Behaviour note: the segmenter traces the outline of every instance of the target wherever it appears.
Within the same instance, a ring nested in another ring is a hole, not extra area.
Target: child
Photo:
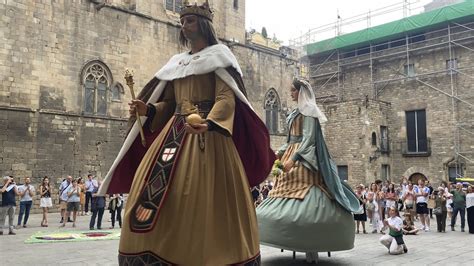
[[[403,234],[408,235],[415,235],[418,233],[419,229],[416,228],[413,221],[411,217],[411,214],[407,212],[407,213],[404,214],[405,218],[403,222]]]

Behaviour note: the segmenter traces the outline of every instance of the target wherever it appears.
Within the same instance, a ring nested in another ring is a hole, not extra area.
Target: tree
[[[262,29],[261,33],[264,38],[268,38],[268,36],[267,31],[265,27],[262,27]]]

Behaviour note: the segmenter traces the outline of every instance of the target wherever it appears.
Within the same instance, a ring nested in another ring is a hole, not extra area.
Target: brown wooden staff
[[[132,73],[127,69],[126,69],[124,78],[125,78],[127,84],[130,89],[132,100],[134,100],[136,99],[133,87],[134,83],[133,78],[133,73]],[[138,121],[140,132],[141,142],[144,147],[146,147],[146,141],[140,116],[137,109],[136,110],[136,114],[135,112],[137,123]]]

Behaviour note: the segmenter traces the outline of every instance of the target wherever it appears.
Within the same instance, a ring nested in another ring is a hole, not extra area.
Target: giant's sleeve
[[[301,161],[305,166],[309,166],[314,170],[318,170],[317,164],[316,149],[316,121],[314,117],[304,116],[303,125],[303,136],[302,141],[298,149],[291,158],[295,161]]]
[[[164,127],[169,120],[173,115],[176,107],[176,103],[175,99],[174,88],[171,81],[166,84],[166,86],[163,93],[163,97],[157,103],[153,104],[154,110],[153,116],[151,118],[151,123],[149,124],[149,128],[152,132],[156,130]]]
[[[211,129],[220,133],[226,136],[231,136],[233,131],[233,127],[235,110],[235,95],[233,91],[220,77],[216,75],[215,98],[215,102],[206,120],[210,123]]]

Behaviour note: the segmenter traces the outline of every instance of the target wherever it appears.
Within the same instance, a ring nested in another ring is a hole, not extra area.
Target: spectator
[[[408,187],[408,183],[409,183],[406,177],[402,177],[402,180],[400,186],[403,194],[407,189]]]
[[[402,188],[404,187],[402,186],[396,188],[397,202],[399,212],[403,210],[404,206],[403,201],[404,190],[405,191],[407,190]]]
[[[97,229],[100,230],[102,229],[101,225],[102,221],[102,219],[105,207],[105,198],[104,196],[100,196],[97,194],[100,184],[98,181],[97,186],[94,186],[94,190],[92,192],[91,208],[92,214],[89,226],[90,230],[94,230],[94,226],[97,218]]]
[[[89,209],[89,204],[91,203],[92,199],[92,194],[99,186],[97,180],[95,180],[93,175],[92,174],[88,174],[87,178],[89,179],[87,181],[86,179],[85,186],[86,192],[85,211],[86,215],[88,215]]]
[[[469,186],[467,192],[466,198],[467,218],[469,228],[469,232],[470,234],[474,234],[474,188],[473,186]]]
[[[427,204],[428,206],[429,211],[429,215],[430,219],[433,219],[433,212],[432,212],[435,205],[433,198],[431,197],[433,193],[434,189],[431,185],[430,181],[428,179],[425,186],[428,187],[429,191],[429,195]]]
[[[446,223],[447,211],[446,203],[447,199],[445,193],[445,191],[443,187],[439,187],[437,191],[434,191],[432,197],[435,202],[434,215],[435,213],[437,224],[437,231],[440,232],[445,232]]]
[[[414,220],[415,212],[415,198],[416,200],[413,184],[411,183],[409,183],[405,192],[403,196],[403,199],[405,207],[405,212],[408,213],[409,213],[411,220]]]
[[[123,203],[123,198],[121,194],[115,194],[111,195],[108,208],[111,215],[111,221],[112,225],[109,229],[113,229],[115,225],[115,220],[117,219],[120,229],[122,226],[122,221],[121,214]]]
[[[389,210],[389,218],[384,220],[384,224],[389,230],[388,234],[381,237],[380,240],[381,244],[387,247],[389,251],[389,254],[396,255],[408,252],[407,248],[403,240],[403,234],[402,230],[403,224],[403,220],[399,216],[397,208],[391,207]]]
[[[68,195],[67,204],[67,217],[70,217],[71,212],[73,216],[73,223],[72,227],[76,227],[76,223],[77,213],[79,211],[80,205],[80,198],[79,193],[80,195],[80,189],[78,185],[77,180],[72,180],[72,181],[71,185],[67,191],[67,197]],[[62,227],[66,226],[65,225],[65,221],[61,226]],[[63,218],[66,219],[66,216]]]
[[[3,235],[3,230],[7,214],[9,217],[8,223],[9,227],[9,235],[15,235],[13,222],[14,220],[14,216],[16,204],[16,200],[15,199],[16,195],[19,195],[16,185],[12,177],[6,175],[3,179],[3,185],[0,189],[0,193],[2,193],[2,204],[0,210],[0,235]]]
[[[49,179],[46,175],[42,180],[42,183],[39,188],[40,196],[40,207],[42,208],[43,212],[43,217],[41,222],[41,226],[44,227],[48,227],[48,221],[47,217],[48,213],[48,208],[51,208],[52,206],[51,191],[51,187],[49,183]]]
[[[453,206],[452,201],[452,194],[449,192],[450,190],[448,186],[447,182],[443,181],[441,183],[441,187],[443,187],[445,191],[444,194],[447,200],[446,202],[447,214],[447,218],[451,219],[452,215]]]
[[[59,201],[60,205],[61,219],[60,223],[63,224],[64,222],[64,218],[66,213],[68,196],[67,194],[69,189],[72,185],[72,178],[71,176],[67,176],[67,178],[63,180],[59,188]],[[67,216],[68,222],[72,222],[69,217],[69,215]]]
[[[392,183],[391,182],[388,186],[387,191],[385,194],[386,204],[387,212],[388,214],[388,209],[392,207],[397,207],[396,205],[398,200],[397,193],[395,189],[395,185]]]
[[[78,185],[80,189],[80,196],[79,194],[80,200],[80,216],[84,216],[85,198],[85,185],[82,177],[79,177],[78,180]]]
[[[418,186],[414,188],[415,195],[416,199],[416,212],[420,217],[420,218],[422,225],[422,230],[425,230],[425,233],[429,231],[430,224],[430,220],[428,217],[429,210],[428,212],[427,202],[429,193],[429,188],[425,186],[425,180],[423,179],[419,179],[418,182]]]
[[[269,187],[268,186],[268,181],[263,187],[261,190],[261,194],[263,198],[264,201],[267,197],[270,191]]]
[[[414,222],[412,216],[408,213],[406,213],[404,214],[405,218],[403,221],[403,234],[408,235],[415,235],[418,233],[419,229],[415,227]]]
[[[25,228],[27,227],[27,223],[33,201],[33,197],[35,194],[35,190],[34,186],[30,185],[31,181],[29,177],[25,177],[24,181],[24,185],[18,186],[18,191],[20,198],[20,208],[17,225],[17,228],[20,228],[23,216],[24,214],[23,227]]]
[[[356,230],[357,235],[359,233],[360,223],[362,224],[363,232],[365,234],[367,234],[365,226],[365,222],[367,221],[367,216],[366,209],[365,204],[366,206],[366,196],[364,192],[364,186],[361,184],[356,187],[356,196],[358,197],[360,204],[361,209],[362,207],[363,213],[359,214],[354,214],[354,219],[356,222],[357,232]]]
[[[371,220],[372,228],[372,233],[377,233],[379,228],[380,228],[379,223],[380,225],[380,215],[378,211],[378,206],[376,198],[377,197],[378,187],[375,183],[372,183],[369,191],[367,194],[367,209]]]
[[[253,199],[255,205],[260,196],[260,189],[259,185],[252,187],[251,192]]]
[[[451,230],[455,232],[455,225],[458,212],[460,214],[461,224],[461,232],[464,232],[465,224],[465,217],[466,199],[466,195],[463,191],[462,189],[463,187],[461,183],[457,183],[456,186],[456,190],[452,190],[451,193],[453,196],[453,212],[451,220]]]
[[[378,187],[377,193],[375,198],[377,202],[379,215],[381,221],[383,221],[385,218],[385,193],[387,189],[387,187],[382,184],[384,183],[380,180],[376,180],[376,183]],[[383,233],[382,229],[380,232]]]

